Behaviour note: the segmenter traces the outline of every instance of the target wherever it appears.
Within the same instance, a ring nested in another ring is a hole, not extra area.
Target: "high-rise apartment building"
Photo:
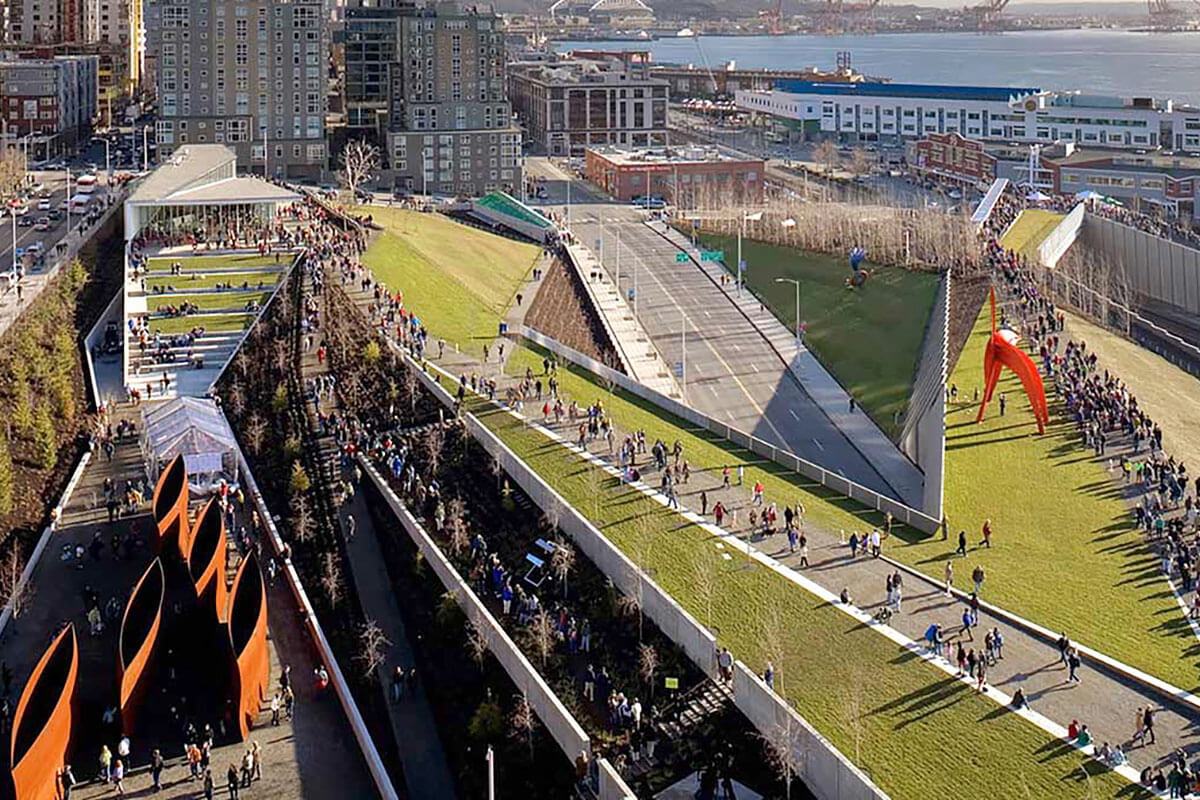
[[[380,7],[346,10],[346,77],[347,121],[351,128],[386,130],[384,136],[388,173],[397,187],[413,191],[477,196],[493,189],[518,190],[522,183],[521,134],[513,122],[508,96],[503,33],[500,17],[492,9],[447,2],[417,4],[407,0],[386,2]]]
[[[0,60],[0,111],[3,115],[3,128],[9,137],[34,137],[41,153],[60,152],[65,147],[70,147],[89,136],[97,113],[97,80],[98,60],[96,56],[74,55],[35,59],[23,58]]]
[[[236,150],[239,167],[279,177],[319,177],[326,166],[325,116],[327,99],[329,41],[323,0],[146,0],[147,62],[153,62],[158,116],[156,130],[160,159],[165,157],[177,146],[190,143],[222,143]]]

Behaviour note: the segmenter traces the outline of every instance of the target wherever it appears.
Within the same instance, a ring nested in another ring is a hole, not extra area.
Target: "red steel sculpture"
[[[1040,434],[1045,433],[1045,427],[1048,422],[1048,410],[1043,382],[1035,364],[1019,345],[1019,337],[1015,332],[1007,329],[997,330],[994,289],[990,293],[992,332],[985,351],[985,390],[976,421],[981,422],[987,406],[999,381],[1003,367],[1008,367],[1019,377],[1032,407]]]
[[[12,724],[10,750],[11,776],[16,800],[55,800],[58,796],[56,781],[58,772],[66,762],[71,746],[73,720],[77,716],[76,701],[76,684],[79,656],[74,627],[68,623],[49,645],[34,669],[21,695]]]
[[[247,736],[257,716],[269,682],[269,655],[267,647],[267,609],[265,587],[260,568],[254,555],[250,553],[242,562],[235,577],[229,600],[228,630],[233,660],[233,698],[239,710],[238,722],[243,740]]]
[[[165,590],[165,576],[160,558],[156,558],[143,574],[134,588],[126,606],[119,635],[119,658],[118,671],[119,693],[119,709],[124,732],[129,735],[133,731],[137,707],[146,688],[148,667],[156,645],[160,627]]]
[[[227,590],[225,578],[226,548],[226,535],[223,515],[214,497],[204,505],[191,528],[192,538],[191,551],[187,558],[189,570],[200,606],[211,611],[213,620],[218,623],[224,622],[227,600]]]
[[[156,553],[161,556],[171,548],[177,547],[185,561],[189,558],[191,547],[191,534],[188,522],[188,507],[189,499],[186,467],[182,456],[176,456],[161,473],[155,488],[152,508],[157,527]]]

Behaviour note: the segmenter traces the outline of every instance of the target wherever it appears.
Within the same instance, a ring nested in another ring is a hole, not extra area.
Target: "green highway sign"
[[[689,259],[687,253],[681,251],[676,253],[675,258],[676,263],[687,263]]]
[[[724,254],[722,250],[716,250],[714,251],[702,251],[701,256],[702,261],[724,261]]]

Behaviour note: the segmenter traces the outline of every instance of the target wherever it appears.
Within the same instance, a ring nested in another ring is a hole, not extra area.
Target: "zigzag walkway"
[[[1108,670],[1095,670],[1086,660],[1079,683],[1070,683],[1056,647],[982,610],[972,639],[961,633],[963,603],[905,573],[902,612],[891,619],[891,627],[902,636],[919,641],[931,623],[943,624],[951,647],[962,641],[965,647],[981,652],[984,632],[998,627],[1004,636],[1004,658],[988,669],[989,684],[1008,696],[1020,688],[1036,712],[1053,721],[1046,730],[1061,736],[1072,719],[1088,725],[1096,743],[1122,744],[1136,769],[1163,764],[1178,747],[1193,757],[1200,751],[1191,710],[1164,694],[1146,689]],[[692,469],[690,483],[679,487],[681,513],[699,509],[701,490],[707,493],[709,510],[718,500],[736,514],[736,525],[725,519],[727,532],[752,543],[754,548],[820,585],[835,597],[845,588],[863,610],[873,611],[885,605],[885,579],[897,569],[885,560],[866,557],[851,558],[842,537],[852,533],[805,526],[809,544],[809,567],[800,568],[800,555],[789,552],[787,539],[781,532],[765,538],[748,532],[748,512],[752,502],[750,485],[723,489],[720,473]],[[502,363],[481,364],[467,354],[448,352],[436,364],[454,377],[474,373],[496,379],[502,398],[504,389],[520,382],[504,374]],[[1130,748],[1137,708],[1155,708],[1155,742]],[[969,586],[970,560],[956,561],[957,587]],[[650,463],[642,473],[646,484],[656,485],[660,476]],[[596,441],[589,446],[592,452],[611,461],[605,442]],[[574,424],[566,423],[555,431],[569,441],[575,441]],[[355,290],[350,294],[365,307],[371,303],[370,295]],[[541,402],[530,401],[528,417],[539,417]],[[573,398],[583,405],[604,397],[598,390],[595,396]],[[792,505],[797,498],[768,497],[766,501]],[[628,432],[617,430],[617,442]],[[981,599],[988,599],[985,585]]]
[[[345,549],[364,614],[381,628],[390,645],[384,663],[378,668],[380,684],[384,692],[390,692],[390,674],[397,665],[408,671],[416,664],[379,541],[380,534],[375,528],[363,492],[357,490],[337,511],[343,535],[350,531],[350,519],[353,518],[354,534],[345,540]],[[406,691],[401,702],[388,702],[388,710],[402,765],[404,780],[411,798],[455,798],[455,784],[443,750],[431,708],[424,692],[419,687],[415,694]],[[319,363],[315,346],[300,356],[302,381],[328,373],[328,363]],[[327,437],[322,441],[321,458],[335,476],[339,474],[338,451],[332,440]],[[337,409],[336,392],[329,402],[316,401],[321,411],[328,413]],[[324,297],[318,297],[324,319]]]

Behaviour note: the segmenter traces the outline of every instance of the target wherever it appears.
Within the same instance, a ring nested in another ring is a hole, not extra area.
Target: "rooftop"
[[[1200,159],[1144,156],[1135,156],[1103,150],[1090,150],[1078,149],[1070,154],[1060,158],[1048,159],[1058,166],[1080,169],[1111,170],[1160,174],[1176,179],[1184,179],[1200,176]]]
[[[671,165],[723,162],[730,163],[762,163],[761,159],[746,159],[732,156],[722,152],[715,147],[693,146],[682,148],[666,148],[630,150],[610,145],[589,148],[589,152],[593,152],[616,165]]]
[[[134,204],[177,203],[195,204],[240,201],[246,202],[267,201],[289,202],[299,199],[294,192],[257,178],[236,175],[236,156],[233,150],[221,144],[193,144],[180,146],[167,161],[141,180],[129,201]]]
[[[776,89],[797,94],[816,94],[836,96],[856,96],[921,98],[950,100],[1008,102],[1014,98],[1039,93],[1041,89],[1029,87],[993,87],[884,83],[875,81],[867,82],[818,82],[798,80],[781,80],[776,82]]]

